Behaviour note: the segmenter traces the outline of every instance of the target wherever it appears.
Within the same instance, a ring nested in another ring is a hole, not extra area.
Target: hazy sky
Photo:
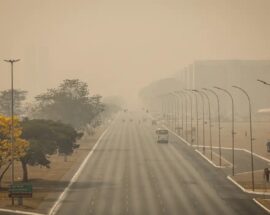
[[[15,86],[30,91],[32,96],[49,88],[57,86],[61,80],[68,78],[80,78],[88,83],[92,93],[99,93],[103,95],[122,95],[126,97],[134,98],[140,88],[157,79],[169,76],[195,60],[204,59],[270,59],[270,0],[265,0],[0,0],[0,59],[11,58],[19,58],[23,59],[15,66]],[[0,90],[10,87],[9,68],[8,63],[0,62]]]

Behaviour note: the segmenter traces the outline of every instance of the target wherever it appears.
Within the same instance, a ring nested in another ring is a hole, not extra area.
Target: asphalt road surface
[[[95,214],[100,215],[121,214],[156,215],[163,214],[170,215],[177,214],[220,215],[224,214],[228,215],[241,214],[266,214],[263,210],[253,202],[251,197],[241,191],[227,179],[224,172],[211,166],[211,165],[195,152],[193,148],[187,146],[179,141],[167,144],[156,144],[155,128],[151,124],[149,119],[143,123],[143,115],[140,113],[122,113],[109,129],[107,133],[97,147],[78,180],[71,188],[57,213],[59,215],[88,215]]]

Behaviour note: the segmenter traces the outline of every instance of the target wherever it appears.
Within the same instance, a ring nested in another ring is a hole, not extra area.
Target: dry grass
[[[253,122],[253,138],[256,138],[253,142],[253,152],[259,154],[270,159],[270,153],[266,149],[266,143],[269,138],[270,141],[270,122]],[[244,148],[250,150],[250,141],[249,122],[235,122],[235,148]],[[232,147],[232,133],[231,122],[221,122],[221,143],[222,147]],[[218,146],[218,129],[217,122],[212,122],[212,140],[213,146]],[[205,142],[208,146],[210,141],[209,128],[208,123],[205,126]],[[202,139],[202,124],[200,121],[199,128],[199,145],[202,145],[203,140]],[[196,131],[194,131],[193,134],[194,138],[196,135]],[[188,136],[188,141],[190,141],[190,132]],[[196,145],[196,140],[192,143]],[[187,126],[190,127],[190,125]]]
[[[266,183],[263,176],[263,170],[258,170],[254,172],[254,179],[255,187],[254,185],[255,191],[266,192],[270,192],[270,183]],[[247,173],[242,173],[238,174],[233,177],[232,178],[243,187],[246,189],[251,190],[252,190],[251,173],[252,172],[245,172]]]
[[[0,208],[9,208],[26,210],[31,211],[36,211],[42,202],[50,195],[50,200],[51,202],[55,201],[58,195],[67,185],[69,183],[68,179],[72,176],[80,164],[92,148],[104,129],[105,128],[99,128],[94,135],[90,137],[84,138],[80,141],[80,148],[76,150],[72,156],[69,156],[67,162],[64,161],[64,157],[56,155],[50,157],[51,164],[51,168],[48,169],[43,167],[37,166],[33,167],[29,167],[29,180],[33,185],[33,198],[24,198],[24,206],[12,206],[10,198],[8,196],[8,188],[10,181],[10,171],[6,174],[3,180],[2,187],[0,190]],[[19,162],[15,162],[15,177],[16,181],[20,181],[22,174],[22,169]],[[37,211],[41,213],[45,213],[47,211]],[[71,174],[67,176],[70,171]],[[66,175],[68,178],[64,179]]]

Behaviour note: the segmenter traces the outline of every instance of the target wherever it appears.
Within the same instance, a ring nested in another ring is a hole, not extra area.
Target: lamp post
[[[193,104],[191,103],[193,103],[192,99],[192,95],[191,95],[188,93],[185,94],[189,97],[190,103],[190,111],[191,115],[190,116],[190,125],[191,131],[189,132],[191,132],[190,136],[191,134],[191,138],[190,142],[191,140],[191,145],[193,145],[193,130],[192,132],[193,126],[193,121],[192,123],[193,119],[193,106],[192,108]],[[189,89],[185,89],[186,92],[190,92]]]
[[[185,99],[185,113],[186,111],[185,116],[185,139],[188,140],[188,123],[187,125],[188,121],[188,101],[186,93],[187,95],[187,93],[183,91],[177,91],[178,94],[183,96]]]
[[[234,100],[232,95],[228,90],[218,87],[213,87],[219,90],[224,92],[225,93],[230,97],[232,106],[232,174],[234,177],[235,162],[234,147],[235,143],[233,142],[235,142],[234,138],[235,134],[235,127],[234,129],[235,125],[234,112]]]
[[[172,130],[173,128],[174,127],[175,132],[176,130],[177,116],[177,95],[171,92],[172,93],[168,93],[172,96],[172,102],[173,100],[172,105]],[[174,117],[174,122],[173,120]],[[176,99],[174,99],[175,97]]]
[[[161,107],[162,105],[161,109],[162,115],[162,119],[164,119],[165,113],[165,109],[164,98],[163,100],[162,96],[160,96],[161,100]]]
[[[217,99],[217,103],[218,117],[218,136],[219,152],[219,165],[221,168],[221,138],[220,129],[221,131],[220,122],[220,103],[218,95],[214,90],[206,88],[203,89],[205,90],[212,93],[216,98]]]
[[[169,124],[172,130],[173,130],[174,122],[173,121],[174,107],[174,103],[173,105],[174,99],[172,93],[169,93],[169,96],[171,95],[172,97],[171,98],[169,97],[169,103],[170,109],[169,107],[170,111],[170,122],[169,120],[170,123]]]
[[[20,61],[20,59],[11,59],[9,60],[3,60],[6,62],[11,64],[11,134],[10,138],[11,142],[11,185],[14,185],[14,94],[13,73],[13,67],[16,62]],[[14,205],[14,198],[12,198],[12,205]]]
[[[180,98],[181,104],[181,132],[182,130],[181,135],[184,136],[184,129],[183,131],[184,127],[184,102],[183,104],[184,99],[182,99],[183,97],[181,99],[180,97],[182,96],[181,92],[177,91],[175,91],[175,92],[178,97],[179,98]]]
[[[160,98],[161,102],[161,108],[162,118],[164,121],[165,123],[166,121],[166,95],[161,95],[157,97]]]
[[[254,192],[254,167],[253,150],[253,139],[252,122],[251,105],[251,101],[249,96],[247,92],[243,89],[240,87],[236,86],[232,86],[232,87],[237,89],[243,92],[246,96],[248,100],[249,106],[249,112],[250,128],[250,142],[251,156],[251,160],[252,176],[252,189]]]
[[[204,113],[205,115],[204,102],[205,104],[204,100],[204,97],[201,93],[200,91],[196,90],[191,90],[197,93],[201,96],[202,102],[202,108],[203,122],[203,152],[205,155],[205,120]]]
[[[179,124],[180,116],[179,110],[180,104],[179,103],[179,99],[177,95],[175,95],[176,97],[176,118],[175,129],[177,134],[179,134],[179,130],[180,128]]]
[[[211,108],[209,96],[203,91],[200,92],[207,98],[208,106],[209,116],[208,114],[209,118],[209,134],[210,150],[210,156],[211,160],[213,159],[213,155],[211,154],[213,154],[212,141],[212,132],[211,123],[212,125],[211,120]]]
[[[166,96],[166,101],[167,99],[166,104],[166,119],[168,127],[169,127],[169,118],[170,108],[170,104],[169,99],[167,94]]]
[[[198,109],[198,102],[197,93],[196,93],[192,90],[188,90],[195,96],[195,100],[196,114],[196,139],[197,149],[199,149],[199,143],[198,145],[199,139],[199,124]]]
[[[188,140],[188,101],[186,93],[182,91],[182,93],[185,98],[185,102],[186,116],[186,121],[185,119],[186,122],[185,131],[185,135],[187,142]]]

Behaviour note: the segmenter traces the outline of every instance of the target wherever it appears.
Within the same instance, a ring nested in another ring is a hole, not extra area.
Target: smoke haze
[[[266,0],[255,1],[251,0],[126,0],[111,1],[107,0],[25,0],[21,1],[13,0],[0,0],[0,59],[13,58],[20,58],[21,62],[17,63],[15,67],[15,87],[28,90],[31,97],[49,88],[55,87],[65,78],[78,78],[87,82],[92,93],[98,93],[105,96],[114,95],[120,95],[133,102],[141,88],[154,80],[170,76],[195,60],[200,59],[270,59],[270,24],[270,1]],[[9,64],[1,62],[0,67],[1,74],[0,85],[1,91],[10,87]]]

